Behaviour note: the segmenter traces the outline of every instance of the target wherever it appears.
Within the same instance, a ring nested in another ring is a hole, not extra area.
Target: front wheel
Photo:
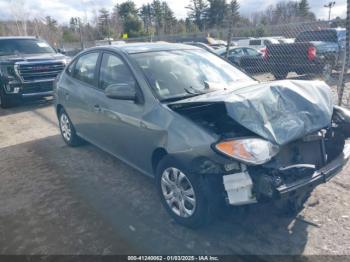
[[[59,113],[59,125],[61,134],[64,141],[70,146],[77,146],[83,143],[81,138],[77,136],[76,132],[72,123],[66,112],[62,109],[61,109]]]
[[[4,109],[11,107],[13,104],[13,102],[10,96],[9,98],[9,94],[8,96],[3,89],[3,88],[0,87],[0,107]]]
[[[196,228],[207,225],[213,220],[215,205],[213,200],[214,198],[204,189],[203,182],[199,176],[191,173],[176,161],[167,155],[158,165],[156,173],[156,179],[157,189],[163,205],[170,216],[179,224],[192,228]]]

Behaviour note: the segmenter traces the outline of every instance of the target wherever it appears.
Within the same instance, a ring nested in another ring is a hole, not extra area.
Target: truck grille
[[[45,80],[49,81],[57,77],[57,75],[61,73],[65,66],[63,62],[52,62],[48,63],[31,63],[19,64],[17,68],[17,72],[22,80],[24,82],[46,81]]]
[[[53,82],[40,82],[38,83],[34,83],[24,84],[22,88],[22,94],[26,94],[35,93],[45,92],[52,91],[53,89]]]

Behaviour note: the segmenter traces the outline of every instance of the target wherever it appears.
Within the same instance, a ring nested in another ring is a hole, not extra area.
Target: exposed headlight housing
[[[215,149],[220,152],[228,156],[238,160],[247,164],[256,165],[264,164],[272,159],[279,151],[279,147],[263,139],[257,138],[241,138],[243,139],[238,139],[223,141],[220,142],[215,145]]]

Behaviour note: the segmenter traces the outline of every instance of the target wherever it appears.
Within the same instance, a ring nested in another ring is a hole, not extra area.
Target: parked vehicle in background
[[[299,210],[315,186],[329,180],[339,172],[349,159],[350,149],[346,140],[350,135],[350,112],[340,107],[333,107],[331,89],[322,81],[280,81],[269,83],[259,83],[216,55],[196,47],[186,45],[142,43],[95,48],[84,51],[73,60],[59,78],[55,92],[55,106],[63,139],[69,146],[76,146],[84,139],[111,153],[142,172],[154,178],[162,204],[173,219],[184,226],[196,227],[210,223],[224,205],[245,205],[258,202],[277,201],[288,209]]]
[[[341,65],[342,58],[344,55],[346,30],[339,28],[337,29],[327,29],[312,31],[306,31],[299,34],[296,38],[295,43],[280,44],[274,45],[269,45],[266,50],[266,58],[272,73],[276,79],[282,79],[286,78],[289,72],[294,72],[300,75],[305,74],[321,74],[325,81],[330,79],[333,69],[338,69]]]
[[[262,52],[260,52],[253,48],[243,47],[231,47],[228,52],[228,54],[227,58],[230,62],[246,71],[246,72],[253,73],[265,72],[269,71],[267,67],[267,65]],[[222,49],[215,50],[215,53],[221,56],[226,58],[227,49],[225,48],[220,48]]]
[[[214,37],[182,37],[176,40],[178,41],[175,42],[182,43],[202,43],[207,45],[214,49],[222,48],[223,47],[227,46],[227,42],[223,40],[212,38]]]
[[[278,39],[280,39],[280,37],[262,37],[260,38],[255,38],[243,39],[239,40],[236,42],[238,47],[248,47],[256,49],[260,51],[262,51],[268,45],[274,44],[278,44],[280,43]]]
[[[280,38],[282,39],[278,39],[279,43],[284,44],[294,43],[295,42],[295,38]]]
[[[191,45],[192,46],[196,46],[201,48],[209,52],[215,53],[216,50],[210,46],[204,43],[200,42],[184,42],[183,44]]]
[[[52,96],[53,83],[56,78],[64,68],[70,58],[58,53],[44,41],[31,37],[0,37],[0,104],[2,108],[7,108],[22,98],[29,97],[37,97]]]

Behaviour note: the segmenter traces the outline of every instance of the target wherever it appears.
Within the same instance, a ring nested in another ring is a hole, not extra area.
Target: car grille
[[[33,82],[40,81],[51,80],[57,77],[57,75],[61,73],[65,66],[63,62],[51,62],[49,63],[33,63],[19,64],[17,69],[17,73],[18,73],[23,82]]]

